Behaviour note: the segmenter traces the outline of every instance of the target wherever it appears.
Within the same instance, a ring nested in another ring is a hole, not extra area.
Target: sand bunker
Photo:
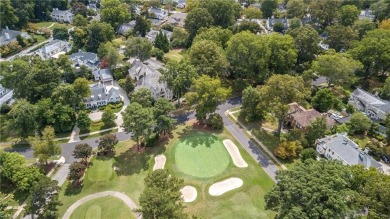
[[[197,197],[197,191],[195,187],[191,186],[185,186],[179,191],[182,193],[183,201],[187,203],[189,202],[193,202]]]
[[[225,139],[224,141],[223,139],[223,143],[230,155],[234,163],[237,167],[242,168],[247,167],[248,165],[242,157],[236,145],[229,139]]]
[[[212,184],[209,189],[209,194],[213,196],[219,196],[227,192],[240,187],[243,185],[243,181],[239,178],[233,177],[223,181]]]
[[[166,159],[165,155],[157,155],[155,158],[155,163],[153,167],[153,171],[154,171],[158,169],[164,169],[165,164],[166,160]]]

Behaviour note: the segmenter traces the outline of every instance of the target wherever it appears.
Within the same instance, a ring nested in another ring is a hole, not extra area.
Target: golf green
[[[215,176],[223,172],[228,166],[230,161],[230,157],[222,142],[215,136],[211,134],[203,132],[199,132],[191,135],[185,138],[178,141],[175,146],[175,163],[180,171],[186,174],[196,177],[203,178],[207,178]]]
[[[114,197],[101,197],[103,198],[98,198],[87,202],[80,206],[75,210],[71,216],[71,219],[76,219],[80,218],[87,219],[103,219],[107,218],[116,219],[131,219],[136,217],[129,207],[119,199]]]

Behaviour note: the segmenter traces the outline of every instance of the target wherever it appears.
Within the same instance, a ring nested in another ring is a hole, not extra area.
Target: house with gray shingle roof
[[[160,32],[156,30],[152,30],[150,31],[149,31],[145,37],[151,42],[154,43],[158,33]],[[170,40],[172,36],[173,32],[163,29],[161,29],[161,32],[167,36],[168,40]]]
[[[112,87],[109,90],[104,84],[98,83],[96,84],[90,85],[91,95],[90,97],[86,98],[85,99],[85,104],[86,108],[91,109],[97,108],[97,107],[106,105],[109,103],[113,103],[121,101],[120,97],[119,92],[116,88]]]
[[[382,165],[369,155],[367,150],[362,151],[355,142],[348,138],[347,133],[340,133],[342,134],[337,134],[316,140],[316,151],[321,155],[330,160],[337,160],[341,161],[345,165],[363,165],[367,169],[371,167],[382,170]]]
[[[97,69],[92,72],[92,74],[93,74],[96,81],[100,81],[99,80],[104,83],[105,82],[111,82],[112,84],[113,80],[114,80],[112,75],[110,69]]]
[[[357,88],[351,95],[349,101],[349,103],[355,106],[359,111],[363,112],[369,117],[374,120],[385,120],[387,115],[390,113],[390,102],[382,99],[370,93],[359,88]]]
[[[78,67],[83,66],[81,65],[85,66],[91,70],[95,70],[99,68],[99,60],[96,53],[86,52],[79,51],[68,56],[70,60],[71,60],[73,64],[72,66],[77,68]]]
[[[35,54],[40,56],[43,60],[48,59],[52,57],[54,58],[58,58],[59,55],[64,54],[70,51],[71,50],[71,46],[69,42],[61,40],[53,40],[45,45],[41,48],[35,52]]]
[[[136,24],[135,20],[133,20],[127,23],[124,23],[117,28],[117,33],[123,35],[127,34],[129,31],[133,30]]]
[[[31,37],[30,35],[25,32],[13,30],[9,30],[8,28],[1,30],[0,39],[0,46],[9,44],[9,43],[17,41],[17,36],[19,35],[24,38],[26,39],[30,39]]]
[[[166,19],[168,16],[168,11],[164,9],[160,8],[152,7],[148,10],[149,14],[149,18],[152,18],[162,20]]]
[[[52,12],[51,13],[51,17],[53,21],[63,22],[72,23],[74,15],[74,14],[69,11],[71,10],[58,10],[58,8],[54,8]]]
[[[164,97],[168,99],[172,99],[173,98],[173,94],[172,93],[165,82],[160,82],[161,73],[156,69],[153,68],[147,64],[143,63],[140,61],[136,59],[132,64],[131,68],[129,70],[129,74],[132,79],[136,81],[135,91],[141,88],[146,88],[151,91],[153,98],[156,99],[160,97]]]
[[[275,24],[279,23],[283,24],[284,30],[285,32],[288,29],[289,25],[288,20],[286,18],[282,19],[272,18],[268,18],[266,21],[266,26],[267,30],[272,31],[273,31],[273,28]]]

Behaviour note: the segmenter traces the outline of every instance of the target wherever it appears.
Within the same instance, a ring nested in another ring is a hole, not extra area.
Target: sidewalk
[[[261,146],[261,147],[267,154],[269,156],[275,161],[276,161],[281,168],[285,170],[287,170],[287,168],[280,162],[278,158],[276,158],[272,152],[262,143],[258,140],[256,136],[252,135],[251,131],[247,129],[245,125],[241,123],[233,113],[241,110],[235,110],[237,111],[230,112],[230,110],[227,110],[226,113],[230,115],[234,120],[234,122],[237,122],[244,131],[245,129],[245,131],[257,144]]]

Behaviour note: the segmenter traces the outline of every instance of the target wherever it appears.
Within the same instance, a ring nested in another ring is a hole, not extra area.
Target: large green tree
[[[213,18],[214,24],[214,26],[221,26],[222,28],[226,28],[233,24],[235,20],[237,12],[236,13],[235,1],[231,0],[200,0],[200,7],[205,8]]]
[[[202,75],[202,76],[194,80],[190,88],[190,92],[186,93],[185,97],[189,105],[194,105],[196,110],[196,117],[201,123],[206,119],[208,114],[214,113],[217,108],[218,104],[225,101],[231,92],[231,90],[222,87],[220,79],[216,78],[212,78],[206,75]]]
[[[353,134],[365,134],[370,128],[372,124],[371,120],[365,115],[363,113],[359,112],[356,112],[351,115],[351,118],[347,125],[348,125],[350,133]]]
[[[290,35],[283,35],[275,33],[274,34],[268,35],[267,38],[269,44],[270,52],[270,56],[269,63],[268,67],[271,72],[279,74],[284,74],[290,72],[295,65],[297,61],[298,53],[294,40]]]
[[[269,193],[265,195],[266,208],[277,212],[276,219],[287,218],[296,218],[298,214],[300,218],[310,218],[314,219],[329,218],[335,218],[340,219],[348,217],[353,210],[358,210],[352,203],[352,197],[356,194],[351,186],[352,179],[350,168],[336,161],[319,160],[321,161],[308,160],[304,163],[299,163],[291,169],[278,172],[276,177],[277,183]]]
[[[133,37],[127,40],[125,54],[128,57],[135,57],[141,60],[142,61],[144,61],[150,58],[152,49],[153,46],[151,42],[145,38],[137,37]]]
[[[232,36],[228,43],[226,50],[227,57],[231,65],[231,70],[234,77],[244,79],[250,79],[254,81],[264,81],[268,77],[267,73],[268,73],[267,67],[269,62],[270,55],[270,50],[267,44],[266,39],[249,32],[242,32]]]
[[[208,9],[200,8],[195,8],[189,12],[185,19],[185,23],[184,28],[188,31],[189,35],[189,42],[191,43],[194,38],[196,35],[198,30],[203,27],[206,28],[211,27],[214,22],[213,18],[207,10]]]
[[[178,62],[174,61],[172,61],[168,62],[164,69],[161,71],[162,75],[159,80],[166,82],[168,87],[170,88],[174,95],[178,100],[178,101],[180,105],[180,99],[191,85],[193,80],[198,76],[197,73],[196,68],[191,65],[187,60],[182,60]]]
[[[12,27],[16,25],[18,23],[19,19],[16,15],[16,12],[14,8],[11,4],[11,1],[9,0],[3,0],[1,1],[0,2],[0,13],[1,27],[3,28],[7,26],[11,28]]]
[[[139,16],[141,15],[137,16],[135,20],[136,22],[136,23],[134,27],[134,32],[139,35],[143,37],[145,37],[145,36],[150,30],[151,25],[149,20],[143,16]]]
[[[92,148],[89,144],[85,143],[81,143],[76,145],[72,155],[76,158],[78,159],[82,159],[85,164],[86,164],[88,159],[92,154]]]
[[[376,26],[374,22],[369,19],[361,19],[363,20],[359,20],[355,21],[352,27],[354,31],[356,31],[358,33],[359,39],[360,40],[364,37],[367,32],[372,30],[376,29]]]
[[[190,49],[189,56],[191,64],[195,66],[200,74],[206,74],[210,76],[222,76],[226,75],[229,64],[227,60],[224,52],[222,48],[212,41],[206,40],[195,42]]]
[[[262,14],[261,10],[255,7],[247,7],[249,8],[244,8],[242,11],[242,15],[245,16],[246,19],[261,19],[262,15]]]
[[[114,146],[118,143],[118,140],[115,134],[106,134],[99,138],[99,142],[98,147],[99,151],[103,153],[104,155],[108,155],[115,154]]]
[[[302,77],[296,77],[288,75],[272,75],[267,81],[264,86],[260,87],[261,99],[261,107],[264,107],[268,112],[273,114],[278,119],[278,123],[277,136],[280,136],[281,129],[288,114],[289,108],[288,104],[295,102],[299,102],[309,95],[309,91],[306,87]]]
[[[184,212],[184,206],[182,202],[181,194],[180,190],[183,186],[183,180],[171,175],[167,170],[155,170],[157,171],[150,172],[144,180],[145,188],[140,197],[139,200],[141,208],[140,211],[142,214],[143,218],[160,218],[183,219],[188,218]]]
[[[263,116],[262,110],[258,107],[261,101],[261,94],[259,90],[259,89],[249,86],[242,92],[242,104],[241,109],[242,115],[244,115],[246,120],[250,121],[253,120],[262,118]]]
[[[67,41],[69,39],[69,35],[68,30],[66,27],[55,27],[53,30],[53,39],[63,40]]]
[[[114,37],[115,33],[113,28],[110,24],[102,22],[92,21],[94,22],[90,23],[87,27],[87,31],[88,35],[86,42],[86,47],[87,51],[92,52],[97,52],[98,48],[101,43],[105,43],[112,40]]]
[[[128,10],[126,5],[119,0],[102,0],[101,5],[102,5],[102,9],[100,13],[102,23],[103,22],[109,23],[115,30],[121,24],[126,22],[126,21],[130,20],[130,13]]]
[[[107,107],[103,113],[102,116],[101,120],[104,124],[104,127],[108,127],[106,128],[112,127],[116,125],[115,120],[117,118],[113,111],[110,107]]]
[[[139,89],[133,93],[132,94],[130,97],[130,101],[132,102],[136,102],[140,104],[144,107],[151,107],[153,102],[153,99],[152,94],[150,90],[146,88],[141,88]]]
[[[14,104],[9,114],[11,117],[11,122],[13,129],[14,132],[23,139],[25,139],[30,135],[34,134],[34,133],[37,128],[37,123],[35,118],[36,112],[36,108],[35,106],[24,99],[20,99]]]
[[[305,15],[306,10],[308,7],[305,2],[304,0],[289,0],[287,3],[286,7],[287,9],[287,14],[289,18],[303,18]]]
[[[360,12],[358,8],[354,5],[345,5],[341,7],[340,16],[340,21],[342,25],[346,26],[350,26],[358,19]]]
[[[120,60],[120,58],[119,49],[114,46],[111,42],[101,43],[97,51],[100,58],[103,58],[107,60],[108,64],[107,68],[112,69],[116,68],[117,65]]]
[[[220,27],[212,27],[208,28],[200,28],[195,38],[194,39],[193,43],[195,43],[202,40],[209,40],[214,42],[223,48],[226,48],[228,40],[231,38],[232,34],[232,32],[231,31],[227,29],[223,29]]]
[[[333,84],[337,85],[346,86],[350,85],[353,81],[354,73],[358,70],[362,68],[362,64],[352,58],[349,54],[343,53],[337,53],[333,50],[328,50],[324,55],[319,55],[316,59],[312,64],[312,69],[319,75],[327,77],[328,83],[329,85]]]
[[[278,5],[278,1],[276,0],[263,0],[261,4],[261,8],[260,8],[264,18],[269,18],[273,15],[274,9],[275,11]]]
[[[322,25],[322,28],[325,28],[333,23],[334,19],[338,17],[341,0],[326,1],[320,0],[314,0],[310,2],[310,6],[311,14],[315,21]]]
[[[153,111],[151,107],[144,107],[140,104],[132,101],[130,105],[127,106],[126,111],[122,112],[123,118],[123,126],[126,132],[131,132],[136,140],[138,149],[140,148],[141,144],[141,140],[147,139],[151,133],[154,126],[155,126],[156,122],[154,119]]]
[[[288,34],[292,36],[298,49],[298,63],[310,62],[317,56],[320,51],[320,49],[319,44],[321,39],[318,33],[315,29],[308,25],[301,27],[288,31]]]
[[[348,27],[337,24],[335,25],[327,26],[326,31],[329,35],[327,39],[325,41],[329,46],[331,48],[335,49],[336,51],[347,50],[351,48],[354,44],[354,43],[358,38],[358,33],[348,26]]]
[[[314,108],[319,111],[322,112],[326,112],[332,108],[335,100],[333,99],[335,98],[332,93],[329,89],[322,89],[318,91],[317,91],[313,97],[311,102],[313,107]]]
[[[17,10],[14,11],[15,14],[18,19],[18,21],[16,25],[19,27],[23,27],[25,25],[34,18],[34,4],[35,6],[34,0],[12,0],[11,3],[12,7]],[[3,9],[1,6],[0,8]],[[2,19],[0,19],[0,20],[4,20]]]
[[[55,141],[54,127],[47,126],[43,131],[41,136],[30,137],[29,142],[30,143],[34,150],[34,156],[38,158],[39,162],[43,163],[48,164],[48,160],[51,156],[58,155],[61,153],[61,147]]]
[[[168,99],[164,98],[158,98],[155,103],[154,106],[154,115],[156,122],[156,126],[158,133],[164,133],[164,135],[168,133],[173,129],[175,121],[175,119],[172,119],[169,115],[175,108],[174,106]]]
[[[320,116],[311,122],[306,131],[305,137],[307,141],[307,146],[313,148],[315,148],[315,141],[318,139],[325,137],[325,135],[327,128],[326,120],[324,117]]]

